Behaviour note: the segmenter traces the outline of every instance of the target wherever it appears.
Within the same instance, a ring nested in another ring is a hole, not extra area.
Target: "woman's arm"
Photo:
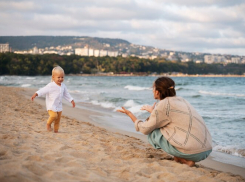
[[[166,100],[161,100],[152,111],[150,116],[147,120],[143,122],[142,120],[136,120],[135,123],[135,127],[136,131],[139,131],[144,134],[147,135],[153,131],[153,130],[164,127],[165,126],[170,122],[170,120],[166,113],[166,104],[167,104]],[[155,105],[154,103],[153,107]]]
[[[121,107],[123,108],[116,111],[119,112],[120,112],[125,114],[129,116],[134,123],[137,119],[131,112],[123,107]]]
[[[168,101],[164,99],[164,100],[159,101],[155,108],[153,109],[149,118],[144,122],[143,122],[139,120],[136,121],[135,124],[136,131],[140,131],[142,133],[147,135],[148,134],[152,132],[153,130],[164,127],[165,126],[170,123],[170,120],[168,115],[166,111],[167,106],[168,102]]]
[[[128,110],[123,107],[122,108],[122,109],[116,111],[119,112],[123,113],[129,116],[132,120],[134,122],[136,131],[140,131],[142,133],[146,135],[153,131],[155,128],[156,130],[156,125],[157,119],[155,115],[155,112],[151,113],[151,114],[150,118],[146,121],[144,122],[140,120],[139,120]]]
[[[136,120],[135,125],[136,132],[137,131],[139,131],[144,134],[147,135],[152,132],[152,131],[156,129],[161,128],[168,124],[171,121],[166,116],[163,111],[156,109],[154,109],[151,114],[149,118],[144,122],[140,120]]]
[[[154,106],[146,105],[142,106],[140,110],[145,110],[149,112],[150,113],[154,110],[156,103],[156,102],[152,105]]]
[[[125,114],[129,116],[135,124],[135,127],[136,131],[139,131],[144,134],[147,135],[157,128],[160,128],[168,124],[170,121],[168,117],[164,108],[164,104],[166,104],[162,101],[160,102],[159,102],[155,109],[152,112],[149,118],[149,119],[144,122],[140,120],[139,120],[128,110],[123,107],[121,108],[123,109],[117,110],[117,111]]]

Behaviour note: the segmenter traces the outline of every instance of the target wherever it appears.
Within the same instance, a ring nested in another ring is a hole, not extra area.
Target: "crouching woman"
[[[167,153],[173,156],[175,161],[181,163],[186,164],[191,167],[195,165],[195,163],[200,161],[206,159],[212,150],[212,139],[209,131],[202,117],[198,113],[192,105],[184,99],[176,96],[175,86],[175,82],[171,78],[167,77],[161,77],[156,79],[153,85],[153,94],[155,99],[160,100],[157,104],[153,104],[153,106],[146,105],[141,108],[141,110],[145,110],[151,113],[150,117],[144,122],[138,119],[128,110],[123,107],[116,111],[123,113],[127,115],[131,118],[135,125],[135,129],[148,136],[148,141],[154,148],[159,149],[163,149]]]

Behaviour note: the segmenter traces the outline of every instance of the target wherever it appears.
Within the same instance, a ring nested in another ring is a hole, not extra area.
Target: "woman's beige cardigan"
[[[203,152],[212,149],[212,139],[203,119],[192,106],[191,104],[184,99],[180,97],[168,97],[160,101],[156,106],[152,112],[149,118],[144,122],[140,120],[135,120],[135,125],[136,131],[139,131],[146,135],[150,133],[155,129],[159,128],[164,137],[168,140],[168,142],[178,150],[186,154],[194,154]]]

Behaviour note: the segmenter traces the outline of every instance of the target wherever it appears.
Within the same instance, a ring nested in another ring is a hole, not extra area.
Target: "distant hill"
[[[131,43],[125,40],[119,39],[102,38],[83,36],[0,36],[0,43],[9,43],[10,47],[14,50],[27,50],[32,48],[35,46],[39,47],[37,48],[42,48],[54,46],[55,47],[60,45],[61,46],[70,45],[73,47],[82,47],[86,45],[87,44],[92,47],[100,49],[99,48],[103,47],[104,44],[109,44],[113,47],[119,45],[119,44],[128,45]]]

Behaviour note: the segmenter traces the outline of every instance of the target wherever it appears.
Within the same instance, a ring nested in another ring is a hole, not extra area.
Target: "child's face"
[[[61,84],[64,80],[64,73],[59,71],[55,71],[57,72],[54,72],[53,77],[52,75],[53,80],[56,84],[60,86]]]

